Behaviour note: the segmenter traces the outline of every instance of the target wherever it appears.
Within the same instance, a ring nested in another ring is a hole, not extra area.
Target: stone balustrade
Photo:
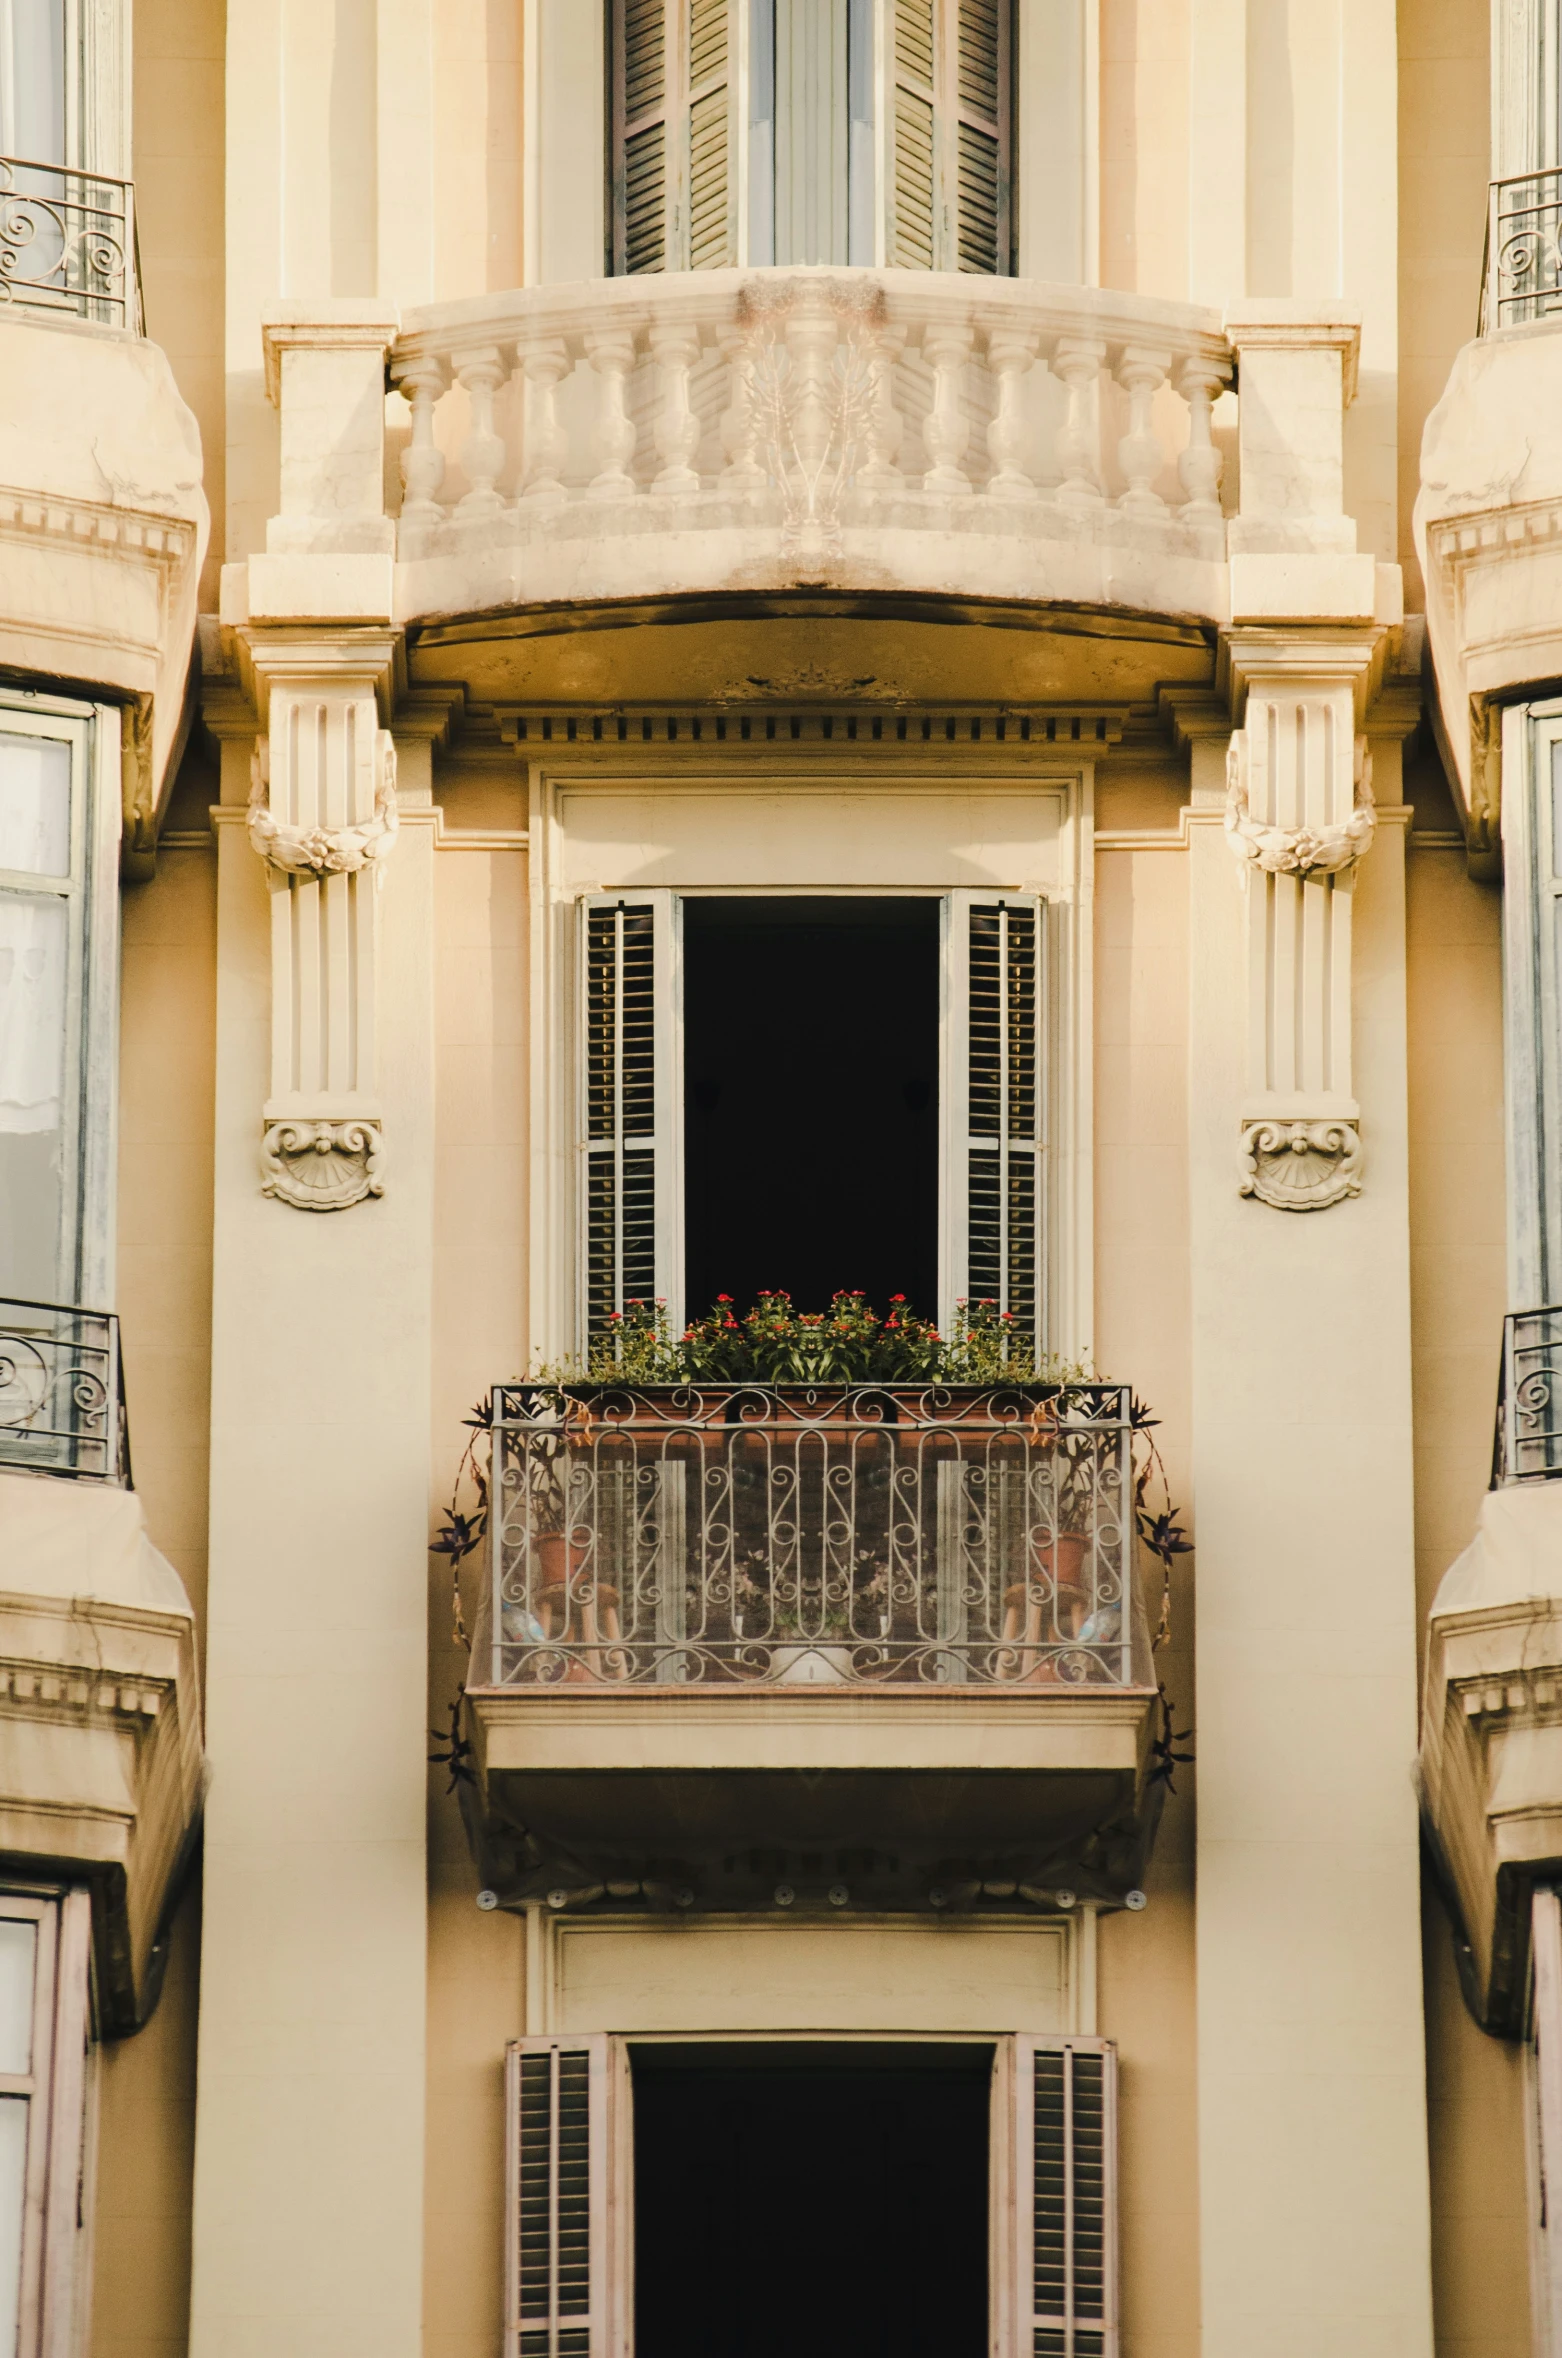
[[[409,312],[389,355],[390,377],[410,405],[397,542],[399,618],[561,598],[589,600],[803,583],[1091,602],[1219,614],[1224,604],[1223,459],[1212,429],[1212,406],[1233,375],[1232,349],[1214,312],[1106,291],[899,271],[797,270],[716,272],[527,289]]]

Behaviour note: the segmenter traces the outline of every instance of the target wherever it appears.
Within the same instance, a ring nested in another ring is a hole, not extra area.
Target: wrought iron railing
[[[1484,335],[1562,313],[1562,169],[1551,168],[1495,181],[1491,184],[1478,333]]]
[[[0,157],[0,302],[141,331],[142,322],[132,183],[78,168]]]
[[[1494,1446],[1492,1485],[1562,1475],[1562,1305],[1506,1316]]]
[[[0,1300],[0,1469],[19,1468],[59,1475],[95,1478],[129,1486],[131,1474],[117,1318],[66,1306]]]
[[[994,1689],[1154,1685],[1134,1570],[1134,1428],[1127,1389],[1097,1385],[1050,1393],[913,1386],[802,1389],[693,1384],[675,1389],[568,1391],[513,1385],[494,1392],[489,1565],[474,1648],[472,1683],[505,1687],[577,1684],[603,1690],[700,1683],[728,1687],[977,1684]]]

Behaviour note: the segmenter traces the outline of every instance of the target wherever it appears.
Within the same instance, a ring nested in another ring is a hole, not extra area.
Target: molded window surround
[[[0,1298],[109,1307],[112,1289],[119,936],[117,857],[121,814],[118,711],[40,694],[0,691]]]

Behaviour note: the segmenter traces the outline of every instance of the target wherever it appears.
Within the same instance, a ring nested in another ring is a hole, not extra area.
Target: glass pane
[[[0,1298],[47,1300],[57,1298],[64,1180],[67,975],[70,912],[63,901],[50,897],[0,893]]]
[[[0,2358],[13,2358],[18,2335],[25,2192],[26,2158],[29,2100],[17,2097],[0,2098]]]
[[[33,1920],[0,1917],[0,2075],[23,2075],[31,2070],[37,1925]]]
[[[62,740],[0,733],[0,869],[62,878],[70,873],[70,824],[71,744]]]
[[[60,164],[65,163],[64,36],[64,0],[11,0],[10,6],[0,10],[0,154],[29,161]]]

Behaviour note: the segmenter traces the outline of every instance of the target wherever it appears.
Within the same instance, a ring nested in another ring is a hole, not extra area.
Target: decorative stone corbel
[[[1315,876],[1344,874],[1370,848],[1376,827],[1370,754],[1365,737],[1355,739],[1354,800],[1348,817],[1335,825],[1288,827],[1266,824],[1252,814],[1249,790],[1249,756],[1247,731],[1234,731],[1228,752],[1225,827],[1229,846],[1238,858],[1268,875],[1293,875],[1304,883]]]
[[[267,735],[256,745],[247,818],[249,839],[264,861],[271,898],[272,1086],[262,1115],[262,1191],[283,1204],[316,1212],[339,1211],[384,1192],[384,1143],[376,1083],[375,1015],[380,885],[398,830],[395,747],[379,713],[392,665],[390,634],[349,630],[336,634],[259,636],[250,644],[255,673],[265,692]]]
[[[1245,690],[1244,725],[1232,735],[1227,767],[1226,836],[1241,866],[1248,904],[1248,1083],[1239,1123],[1237,1182],[1241,1195],[1293,1213],[1322,1210],[1361,1192],[1362,1148],[1351,1074],[1351,921],[1355,866],[1373,842],[1376,820],[1367,741],[1358,728],[1371,649],[1355,636],[1309,640],[1267,631],[1233,643],[1229,657],[1239,694]]]
[[[394,739],[389,731],[379,731],[378,771],[373,816],[364,824],[334,828],[288,826],[278,821],[271,807],[269,743],[258,740],[252,762],[247,825],[252,848],[271,866],[285,874],[312,877],[317,883],[332,874],[354,874],[372,865],[377,883],[383,880],[383,862],[394,845],[399,827]]]

